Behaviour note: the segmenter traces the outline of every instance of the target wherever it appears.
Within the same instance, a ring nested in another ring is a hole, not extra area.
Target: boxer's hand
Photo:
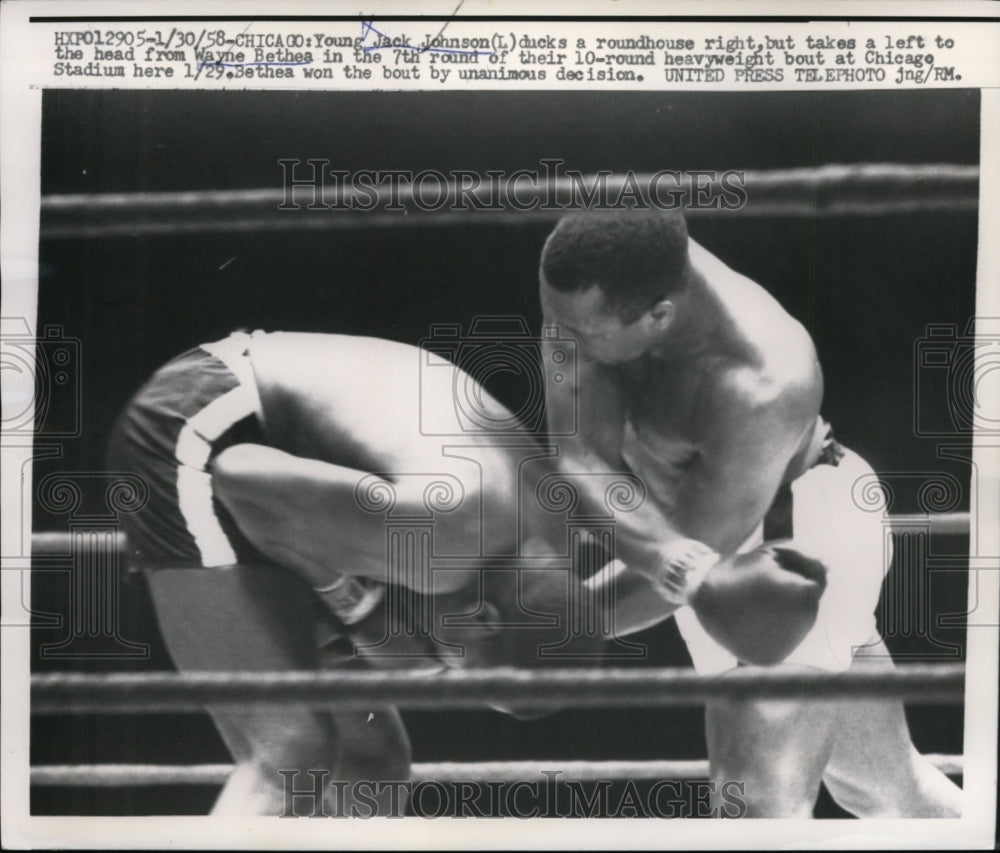
[[[323,587],[314,587],[315,592],[328,608],[332,612],[347,625],[352,625],[364,619],[379,606],[385,595],[385,585],[370,578],[336,574],[331,583]]]
[[[656,590],[664,600],[675,607],[683,606],[689,604],[720,558],[719,554],[703,543],[692,539],[676,539],[666,544],[661,548],[651,569],[645,573],[653,583]]]
[[[743,662],[758,665],[781,663],[799,644],[814,625],[826,581],[826,567],[790,543],[768,543],[749,553],[736,555],[716,565],[690,601],[695,612],[708,633]]]

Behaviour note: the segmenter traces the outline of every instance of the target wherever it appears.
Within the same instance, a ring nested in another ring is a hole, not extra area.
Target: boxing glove
[[[742,662],[758,665],[768,665],[781,662],[798,646],[815,623],[821,598],[826,585],[826,567],[793,543],[768,543],[748,553],[738,555],[716,564],[693,595],[690,602],[699,620],[708,633]]]

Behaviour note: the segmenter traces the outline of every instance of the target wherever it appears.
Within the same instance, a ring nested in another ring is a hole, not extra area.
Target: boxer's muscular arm
[[[564,370],[561,383],[546,376],[546,408],[551,440],[560,449],[556,462],[560,472],[568,476],[581,494],[581,501],[594,508],[597,514],[608,514],[604,489],[611,483],[607,475],[629,471],[621,457],[622,441],[628,406],[625,391],[616,372],[605,365],[581,357],[577,359],[576,370]],[[632,512],[615,514],[616,556],[640,571],[651,571],[666,544],[682,537],[652,502],[645,500]],[[561,344],[543,338],[542,346],[544,363],[551,364],[551,352]],[[552,528],[549,533],[558,540],[562,531]],[[551,519],[555,523],[562,523],[554,514]]]
[[[766,513],[806,430],[814,423],[819,405],[818,390],[806,376],[802,382],[770,383],[756,375],[736,373],[728,377],[713,392],[700,416],[703,424],[701,450],[679,484],[675,519],[682,530],[726,555],[735,551],[755,529]],[[736,557],[735,572],[711,571],[692,604],[703,626],[715,639],[747,663],[764,664],[780,662],[798,645],[815,616],[825,584],[825,571],[818,563],[793,561],[799,571],[804,565],[813,569],[781,590],[801,618],[786,618],[772,593],[761,595],[767,581],[752,580],[741,571],[747,564],[759,569],[767,564],[749,557]],[[766,546],[753,553],[767,552]]]
[[[777,662],[793,650],[815,619],[817,603],[823,589],[822,579],[788,572],[772,560],[750,557],[721,561],[708,575],[692,605],[707,629],[723,646],[745,662],[764,664]],[[620,455],[626,412],[626,396],[613,371],[599,364],[581,360],[576,373],[561,383],[547,382],[546,401],[551,432],[566,432],[567,424],[576,422],[578,429],[571,435],[552,438],[560,445],[559,468],[565,473],[609,473],[626,470]],[[612,579],[616,592],[615,631],[621,635],[641,630],[667,618],[677,608],[660,597],[643,569],[655,564],[664,546],[682,537],[675,527],[647,501],[635,512],[616,516],[617,556],[633,569]],[[686,533],[707,542],[736,539],[733,551],[757,524],[774,496],[790,452],[763,500],[752,500],[746,489],[735,492],[729,506],[744,514],[725,526],[721,537],[710,536],[707,523],[698,524],[698,533]],[[696,490],[699,502],[711,501],[720,482],[719,471],[738,479],[727,465],[746,452],[745,435],[720,431],[713,435],[712,449],[722,451],[696,470],[713,474]],[[598,478],[577,480],[585,492],[583,497],[603,509],[603,490]],[[774,424],[764,420],[752,434],[773,437]],[[758,606],[768,602],[767,625],[763,631]],[[548,356],[555,345],[543,340],[543,355]],[[762,469],[773,478],[778,464]],[[702,518],[716,518],[714,510]],[[723,491],[733,483],[723,483]]]
[[[767,546],[737,556],[713,569],[690,603],[703,624],[716,641],[743,662],[758,665],[776,664],[789,656],[813,626],[826,582],[824,566],[796,551],[794,543],[783,546]],[[649,579],[638,573],[607,566],[588,582],[570,581],[584,587],[575,591],[567,588],[565,575],[557,572],[525,572],[520,579],[520,603],[532,611],[559,615],[557,627],[528,631],[513,631],[517,645],[555,643],[562,639],[567,619],[573,619],[572,603],[584,600],[603,610],[603,624],[607,631],[619,637],[650,627],[665,619],[665,613],[673,609],[659,595]],[[593,635],[592,653],[599,654],[598,635]],[[522,665],[523,659],[507,661]],[[537,546],[530,553],[542,553]]]
[[[364,473],[319,460],[302,458],[264,445],[239,444],[222,451],[211,464],[213,493],[231,513],[241,531],[253,545],[271,560],[295,570],[315,588],[325,587],[342,574],[365,576],[381,581],[386,581],[385,533],[384,516],[361,511],[354,490]],[[419,572],[408,572],[400,581],[421,593],[429,593],[430,576]],[[453,592],[455,580],[464,573],[441,572],[434,579],[434,592]]]
[[[805,430],[816,420],[819,402],[806,377],[797,382],[762,379],[757,371],[742,369],[725,376],[719,387],[712,389],[696,414],[701,450],[677,485],[678,499],[669,519],[648,499],[633,512],[616,514],[616,542],[620,558],[636,568],[650,566],[671,542],[689,537],[705,543],[724,555],[733,554],[760,522],[771,503]],[[605,365],[581,359],[575,377],[569,370],[563,383],[547,382],[546,399],[551,432],[567,432],[575,405],[577,429],[571,434],[552,437],[559,446],[558,466],[562,473],[583,475],[572,480],[598,512],[608,512],[603,499],[607,478],[585,476],[630,471],[620,455],[629,402],[615,371]],[[543,339],[543,349],[555,345]]]
[[[722,554],[731,554],[747,539],[765,515],[781,485],[785,472],[805,433],[815,422],[819,405],[818,395],[807,378],[797,381],[775,380],[744,367],[725,375],[718,385],[710,390],[696,414],[701,450],[686,470],[677,487],[678,498],[673,517],[678,528],[691,537],[708,544]]]

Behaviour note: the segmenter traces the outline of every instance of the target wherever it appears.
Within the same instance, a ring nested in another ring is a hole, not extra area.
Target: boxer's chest
[[[699,454],[705,425],[699,423],[698,402],[703,391],[700,377],[649,364],[631,367],[626,382],[629,404],[622,439],[622,457],[631,470],[642,479],[654,500],[663,508],[668,509],[678,500],[677,490],[681,478]]]
[[[700,412],[708,378],[706,371],[701,368],[692,369],[669,366],[650,360],[644,360],[622,368],[627,394],[627,419],[639,433],[654,438],[665,447],[672,444],[679,450],[684,447],[697,449],[705,426]]]

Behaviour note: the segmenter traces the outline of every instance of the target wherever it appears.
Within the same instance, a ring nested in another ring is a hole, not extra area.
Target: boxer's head
[[[544,244],[540,266],[540,294],[546,319],[558,325],[563,335],[576,339],[584,355],[599,362],[618,363],[636,358],[658,343],[673,321],[678,298],[686,289],[691,273],[688,251],[688,234],[684,217],[678,212],[623,211],[582,213],[562,219]]]
[[[574,635],[570,646],[571,609],[580,596],[571,593],[571,580],[566,570],[555,569],[514,571],[506,569],[483,571],[478,586],[478,607],[466,617],[444,618],[438,623],[436,634],[438,641],[461,646],[462,655],[441,657],[448,666],[463,668],[514,667],[520,669],[575,666],[600,666],[603,660],[607,637],[596,633]],[[531,719],[551,713],[557,708],[520,707],[514,699],[487,702],[492,707],[521,719]],[[448,602],[442,602],[441,607],[447,610]]]

